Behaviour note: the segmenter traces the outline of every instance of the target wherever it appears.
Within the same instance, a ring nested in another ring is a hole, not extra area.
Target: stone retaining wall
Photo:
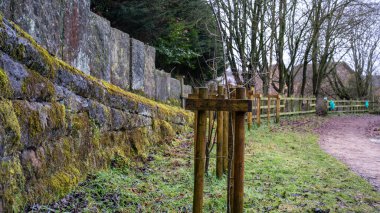
[[[0,10],[6,18],[13,21],[32,36],[40,45],[48,50],[52,54],[87,74],[99,78],[116,85],[126,90],[138,90],[144,92],[148,97],[162,101],[166,101],[168,96],[159,94],[157,95],[156,91],[165,90],[164,86],[170,88],[171,84],[161,84],[162,81],[156,82],[155,53],[155,49],[152,47],[129,37],[129,35],[111,27],[109,21],[97,15],[90,11],[90,0],[0,0]],[[180,97],[180,90],[172,91],[172,97]],[[168,74],[168,83],[173,82]],[[159,80],[164,76],[159,73]],[[187,96],[189,90],[184,90],[188,92],[183,95]]]
[[[34,41],[31,36],[12,23],[0,17],[0,212],[22,212],[25,205],[35,203],[48,203],[60,196],[64,195],[85,178],[88,173],[107,168],[112,164],[130,161],[133,157],[144,158],[150,146],[157,146],[165,140],[174,136],[177,132],[181,132],[187,124],[191,123],[190,114],[179,108],[168,106],[126,91],[103,80],[87,75],[55,57],[51,55]],[[165,83],[170,78],[156,78]],[[124,36],[115,31],[114,37]],[[169,91],[165,90],[165,98],[169,97]],[[105,43],[94,43],[95,46],[101,46]],[[124,56],[123,52],[118,52],[119,56]],[[109,79],[116,79],[110,74]],[[159,71],[162,76],[167,75]],[[102,66],[102,62],[97,65]]]

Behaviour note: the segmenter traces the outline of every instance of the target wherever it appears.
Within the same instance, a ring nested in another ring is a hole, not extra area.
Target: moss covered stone
[[[39,52],[40,56],[42,56],[46,65],[49,67],[49,73],[44,73],[46,77],[48,77],[52,79],[55,78],[57,69],[58,69],[58,63],[56,59],[45,49],[39,45],[38,44],[33,38],[33,37],[19,27],[19,26],[12,22],[9,23],[11,23],[13,28],[15,29],[19,36],[23,37],[24,38],[30,42],[35,49]],[[16,59],[18,58],[17,56]]]
[[[72,189],[79,183],[81,174],[79,170],[73,166],[67,166],[60,171],[52,175],[48,183],[52,188],[52,189],[58,196],[62,196],[64,195]]]
[[[22,212],[25,204],[25,200],[23,195],[24,191],[25,180],[19,158],[16,155],[11,157],[7,157],[0,160],[0,203],[2,200],[4,212]]]
[[[20,61],[24,59],[26,53],[25,52],[25,46],[22,44],[18,44],[17,47],[13,48],[12,49],[10,54],[11,56],[12,57]]]
[[[0,152],[0,157],[3,156],[7,156],[12,154],[22,149],[23,146],[20,142],[21,133],[20,128],[18,121],[18,120],[14,111],[13,105],[11,101],[0,101],[0,145],[2,148],[0,150],[4,150],[4,154]]]
[[[40,116],[38,110],[34,109],[32,109],[29,107],[27,102],[23,101],[14,101],[13,103],[16,115],[19,121],[21,127],[25,134],[29,136],[29,138],[35,138],[43,132],[44,128],[44,127],[40,119]]]
[[[0,70],[0,98],[8,98],[12,96],[13,92],[12,88],[10,84],[9,79],[7,75],[3,69],[1,67]]]
[[[51,107],[48,112],[48,120],[49,128],[55,129],[58,130],[64,130],[62,129],[66,128],[66,113],[65,106],[59,103],[55,102],[54,101],[51,105]]]
[[[43,77],[36,72],[31,70],[29,70],[29,76],[24,80],[21,88],[22,92],[26,97],[28,100],[37,101],[54,101],[55,97],[55,90],[54,86],[48,79]]]

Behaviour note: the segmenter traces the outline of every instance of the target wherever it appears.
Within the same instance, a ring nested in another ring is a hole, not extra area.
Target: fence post
[[[261,124],[261,95],[260,93],[257,97],[257,101],[256,112],[256,116],[258,128]]]
[[[228,153],[228,126],[229,112],[225,111],[223,117],[223,169],[224,173],[226,173],[228,169],[228,157],[227,159]]]
[[[228,204],[230,209],[233,210],[234,206],[234,179],[235,175],[234,162],[234,157],[235,153],[234,148],[234,134],[236,134],[236,132],[234,128],[235,126],[235,112],[230,112],[229,119],[229,124],[228,129],[229,127],[228,138],[228,168],[230,172],[228,180],[228,193],[227,191],[228,199]],[[231,94],[230,95],[231,99],[236,99],[236,88],[234,88],[230,87]]]
[[[271,105],[271,99],[269,95],[268,95],[267,99],[268,97],[267,108],[267,124],[269,127],[270,123],[270,119]]]
[[[207,117],[209,117],[208,130],[208,137],[211,141],[213,128],[214,112],[210,110],[211,111],[208,111],[209,116]],[[214,93],[213,86],[210,85],[209,90],[208,98],[212,99],[213,98],[215,94]]]
[[[228,171],[228,149],[229,125],[229,117],[230,115],[228,111],[225,111],[224,113],[223,120],[224,118],[223,125],[223,142],[224,140],[223,147],[223,157],[224,155],[223,162],[223,169],[225,173]],[[228,98],[228,91],[226,87],[225,89],[224,98]]]
[[[281,98],[280,100],[280,95],[277,95],[276,102],[276,123],[279,123],[280,119],[280,102]]]
[[[198,115],[198,111],[194,111],[194,119],[193,123],[194,135],[194,157],[195,159],[196,151],[197,135],[197,125]],[[197,87],[195,90],[194,88],[194,92],[193,94],[189,94],[189,97],[188,98],[198,99],[199,97],[199,90]]]
[[[235,141],[234,150],[235,154],[234,155],[234,168],[235,172],[234,181],[234,192],[233,213],[243,213],[244,191],[244,155],[245,133],[245,129],[244,122],[245,112],[236,112],[235,125]],[[237,99],[246,99],[246,91],[244,87],[240,87],[242,88],[237,88],[237,96],[236,94]]]
[[[251,130],[252,122],[252,112],[248,112],[247,116],[248,130]],[[252,100],[253,100],[253,87],[251,87],[249,91],[247,93],[247,99]]]
[[[217,178],[221,178],[223,175],[223,142],[224,144],[223,137],[223,113],[222,111],[218,111],[217,114],[217,151],[216,158],[217,156],[216,163],[216,174]],[[224,90],[223,86],[218,86],[218,98],[220,99],[224,99]]]
[[[205,169],[205,147],[207,119],[207,112],[203,110],[198,110],[197,129],[197,133],[196,140],[197,140],[195,148],[196,148],[195,154],[194,165],[194,187],[193,208],[193,212],[198,213],[202,212],[203,202],[204,175]],[[208,95],[207,88],[199,88],[199,99],[207,99]]]

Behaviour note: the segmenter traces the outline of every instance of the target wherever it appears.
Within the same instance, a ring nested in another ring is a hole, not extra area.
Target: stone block
[[[169,97],[169,92],[170,78],[170,74],[163,71],[156,70],[155,73],[156,89],[155,93],[157,94],[155,96],[156,100],[163,101],[167,101]]]
[[[68,0],[63,0],[62,3],[62,7],[59,12],[63,21],[63,30],[61,33],[63,36],[63,53],[60,58],[85,73],[90,75],[90,57],[88,49],[89,44],[90,30],[90,0],[80,0],[76,1]]]
[[[188,85],[184,85],[184,96],[187,97],[188,97],[189,94],[192,94],[192,87]]]
[[[110,64],[111,70],[111,83],[118,86],[127,91],[130,87],[129,83],[130,73],[130,39],[129,35],[111,27],[111,34],[110,45],[111,57],[110,61],[111,65]]]
[[[110,83],[111,78],[110,59],[111,59],[110,55],[110,49],[111,27],[109,21],[93,13],[90,13],[89,32],[89,36],[87,41],[88,49],[88,55],[90,59],[90,63],[89,66],[90,70],[90,74],[95,77],[102,79]]]
[[[144,78],[144,92],[148,97],[153,98],[155,97],[155,87],[156,87],[154,75],[155,69],[155,48],[147,45],[145,47],[145,59]]]
[[[4,13],[4,17],[13,21],[34,38],[39,44],[45,48],[52,54],[58,56],[62,55],[62,45],[63,19],[64,3],[60,0],[53,0],[49,1],[41,0],[25,0],[21,1],[3,0],[0,6],[1,11]]]
[[[145,59],[145,47],[144,43],[135,39],[131,39],[132,50],[131,53],[131,89],[133,90],[137,90],[144,91],[144,79]]]
[[[180,99],[181,93],[181,85],[179,80],[172,78],[170,78],[169,81],[170,82],[169,87],[169,98],[174,99]]]

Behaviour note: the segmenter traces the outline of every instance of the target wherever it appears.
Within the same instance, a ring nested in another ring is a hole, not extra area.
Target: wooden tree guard
[[[235,169],[234,176],[233,205],[233,212],[243,212],[244,179],[244,150],[245,136],[244,121],[245,113],[252,111],[252,100],[246,100],[245,88],[237,88],[237,99],[207,99],[207,88],[200,88],[199,99],[186,99],[185,104],[185,109],[190,110],[198,111],[197,128],[196,153],[194,161],[194,187],[193,210],[194,213],[202,212],[203,200],[204,173],[205,143],[207,120],[206,111],[223,111],[236,112],[235,125],[234,123],[235,131],[235,144],[234,165]]]
[[[244,189],[244,157],[245,135],[245,131],[244,122],[245,112],[251,111],[252,107],[252,102],[249,100],[250,110],[244,111],[236,111],[235,120],[235,128],[234,159],[234,177],[233,206],[232,208],[234,213],[243,213]],[[246,92],[245,88],[237,88],[236,93],[236,97],[239,99],[246,99]]]
[[[224,144],[223,137],[223,116],[224,112],[222,111],[218,111],[217,114],[217,140],[216,167],[216,174],[217,178],[222,178],[223,174],[223,142]],[[218,86],[218,99],[224,100],[224,90],[223,86]]]
[[[199,110],[196,108],[189,109],[198,111],[197,126],[197,131],[195,149],[196,149],[195,153],[194,164],[194,187],[193,208],[193,212],[202,212],[203,200],[204,177],[205,167],[205,157],[206,133],[207,117],[206,110]],[[207,88],[199,88],[199,99],[207,99],[208,95]],[[197,99],[187,99],[185,102],[185,108],[187,103],[192,102],[189,100],[199,100]]]
[[[253,120],[252,116],[252,112],[248,112],[247,116],[248,130],[251,130],[252,124],[252,120]],[[253,100],[254,96],[254,88],[252,87],[248,93],[247,91],[247,99],[252,100]]]
[[[229,129],[228,131],[229,125],[229,117],[230,115],[228,111],[224,111],[224,113],[223,120],[224,118],[223,125],[223,142],[224,140],[223,147],[223,157],[224,155],[223,162],[223,169],[224,173],[227,173],[228,169],[228,157],[227,159],[228,153],[228,137]],[[227,88],[225,88],[224,93],[225,99],[228,98],[228,94],[227,96],[228,91]]]
[[[196,146],[195,148],[197,141],[197,125],[198,111],[194,111],[194,119],[193,123],[194,135],[194,158],[196,154]],[[199,91],[197,87],[197,90],[194,90],[194,94],[190,94],[188,95],[188,99],[198,99],[199,97]]]

